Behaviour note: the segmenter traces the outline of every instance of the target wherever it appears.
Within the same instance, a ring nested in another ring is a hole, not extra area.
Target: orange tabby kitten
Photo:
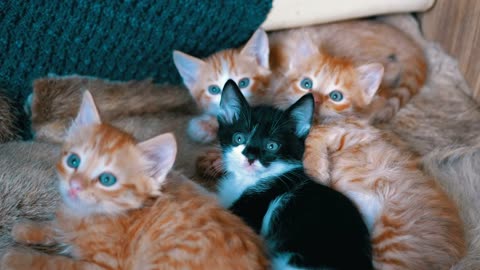
[[[13,237],[19,242],[27,244],[44,244],[61,243],[65,245],[65,256],[53,256],[26,249],[13,249],[6,253],[0,262],[1,269],[198,269],[266,269],[268,265],[261,243],[255,234],[236,217],[224,210],[200,188],[180,175],[169,172],[173,165],[176,153],[175,138],[170,134],[164,134],[137,144],[132,136],[107,124],[101,123],[91,95],[86,91],[78,115],[68,132],[61,159],[56,163],[64,205],[58,210],[56,219],[50,222],[40,223],[28,222],[15,225],[12,231]]]
[[[448,269],[464,255],[466,249],[462,223],[459,217],[457,208],[432,178],[424,174],[419,167],[418,159],[400,142],[391,134],[379,130],[354,116],[354,110],[361,110],[368,107],[380,82],[377,76],[366,77],[358,75],[359,68],[345,68],[343,60],[328,57],[319,74],[323,76],[319,82],[336,90],[324,95],[317,92],[317,103],[316,110],[317,118],[322,120],[321,124],[313,127],[306,141],[306,150],[304,156],[304,165],[308,172],[319,181],[341,191],[356,203],[371,230],[373,245],[374,262],[377,269]],[[376,70],[375,65],[366,67]]]
[[[266,34],[262,29],[258,29],[241,49],[227,49],[216,53],[204,59],[200,59],[179,51],[173,51],[173,59],[178,71],[183,79],[184,83],[199,106],[204,112],[204,114],[191,120],[187,132],[193,140],[204,143],[211,142],[215,139],[218,126],[216,118],[219,108],[221,90],[228,79],[232,79],[236,82],[247,99],[254,104],[264,103],[269,94],[267,90],[271,73],[269,67],[269,54],[268,39]]]
[[[306,92],[317,93],[322,96],[328,96],[333,90],[340,90],[337,85],[324,83],[324,78],[331,76],[331,72],[350,72],[371,82],[383,77],[380,88],[372,103],[368,107],[368,111],[357,111],[355,107],[351,107],[351,114],[359,114],[363,117],[369,118],[374,122],[387,121],[418,92],[425,82],[427,70],[425,57],[422,49],[410,38],[398,29],[380,22],[369,20],[355,20],[291,30],[275,32],[269,35],[271,55],[270,60],[272,68],[277,78],[276,82],[273,86],[275,95],[279,95],[277,102],[283,103],[287,100],[290,104]],[[330,71],[323,66],[332,61],[329,56],[346,59],[346,61],[337,61]],[[351,95],[359,95],[351,91]],[[354,96],[350,99],[360,98]]]

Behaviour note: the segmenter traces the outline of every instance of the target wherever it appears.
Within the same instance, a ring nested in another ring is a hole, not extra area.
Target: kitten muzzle
[[[70,198],[76,198],[78,197],[78,193],[83,189],[83,187],[81,183],[78,179],[72,179],[69,184],[68,194]]]

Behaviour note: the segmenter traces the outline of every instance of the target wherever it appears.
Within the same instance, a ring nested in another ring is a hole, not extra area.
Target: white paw
[[[212,115],[205,114],[198,117],[191,119],[188,125],[187,132],[190,138],[194,141],[202,143],[208,143],[212,142],[217,138],[218,124],[216,117]]]
[[[330,172],[329,174],[328,170],[317,170],[314,177],[315,177],[315,180],[323,184],[326,184],[330,182]]]

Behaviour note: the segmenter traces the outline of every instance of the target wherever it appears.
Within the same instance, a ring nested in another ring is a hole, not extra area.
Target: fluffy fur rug
[[[469,254],[452,269],[480,269],[480,106],[472,98],[472,92],[459,70],[456,60],[447,54],[435,43],[427,41],[420,34],[417,23],[411,16],[399,15],[383,17],[379,19],[400,28],[415,38],[424,48],[429,62],[430,76],[424,89],[403,109],[399,112],[390,124],[382,127],[393,131],[410,144],[412,148],[421,154],[423,158],[425,169],[434,176],[447,192],[458,203],[465,226],[465,230],[469,248]]]
[[[469,255],[452,269],[480,269],[480,107],[471,98],[471,92],[461,74],[454,59],[446,54],[437,44],[426,41],[422,36],[414,19],[406,15],[380,17],[379,19],[400,28],[411,35],[424,47],[430,66],[430,76],[426,86],[390,123],[380,127],[392,131],[405,140],[412,148],[423,156],[425,169],[433,175],[460,207],[469,246]],[[52,157],[58,147],[50,144],[11,143],[6,145],[0,145],[0,152],[8,151],[22,156],[10,162],[3,153],[0,160],[0,197],[11,199],[11,204],[1,203],[0,208],[0,248],[9,244],[10,240],[7,234],[13,221],[19,218],[46,218],[52,213],[54,202],[58,199],[52,190],[53,176],[52,170],[54,161]],[[103,112],[115,124],[135,133],[139,139],[170,130],[175,132],[185,146],[180,158],[186,160],[178,167],[191,169],[197,152],[207,149],[183,140],[186,122],[195,112],[180,112],[171,110],[170,106],[156,104],[157,111],[152,111],[147,115],[115,114],[109,115],[108,110]],[[80,91],[88,87],[96,99],[109,91],[131,90],[130,94],[156,89],[155,96],[159,95],[163,89],[148,82],[132,83],[123,84],[76,77],[58,79],[52,78],[39,80],[35,85],[36,94],[44,91],[57,93],[65,98],[59,99],[65,104],[79,103]],[[59,141],[74,112],[59,119],[55,112],[60,106],[54,107],[55,98],[50,95],[39,94],[34,97],[32,106],[37,135],[45,141]],[[183,107],[192,107],[192,103],[182,98]],[[142,99],[147,103],[155,104],[153,99]],[[35,115],[51,115],[35,120]],[[68,111],[69,107],[64,105],[64,111]],[[28,207],[32,205],[40,205],[41,207]],[[9,174],[10,168],[16,173]],[[27,170],[20,169],[27,167],[32,168]]]

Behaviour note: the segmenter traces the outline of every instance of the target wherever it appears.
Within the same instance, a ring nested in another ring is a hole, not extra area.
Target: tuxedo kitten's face
[[[223,90],[221,104],[221,110],[218,117],[219,123],[219,130],[218,134],[223,152],[226,171],[254,178],[265,178],[281,174],[289,170],[302,165],[302,160],[304,149],[304,142],[310,128],[313,115],[313,99],[312,95],[306,95],[285,111],[266,106],[250,107],[240,90],[233,81],[228,81]]]
[[[269,51],[268,38],[266,34],[262,29],[258,29],[242,49],[227,49],[214,54],[204,59],[200,59],[189,55],[179,51],[174,51],[173,58],[176,67],[182,78],[184,83],[187,87],[199,106],[206,112],[216,115],[218,113],[220,100],[223,87],[227,80],[231,79],[236,82],[244,95],[250,101],[256,103],[261,102],[267,93],[265,91],[268,87],[269,80],[271,72],[269,66]]]
[[[275,104],[283,107],[288,106],[299,98],[307,93],[312,93],[315,100],[315,118],[319,119],[327,117],[338,117],[351,115],[367,108],[377,91],[381,83],[384,70],[382,64],[374,63],[356,66],[348,59],[334,57],[321,52],[318,47],[306,37],[296,48],[292,49],[293,53],[289,56],[289,66],[284,73],[284,79],[283,83],[279,83],[275,93]]]

